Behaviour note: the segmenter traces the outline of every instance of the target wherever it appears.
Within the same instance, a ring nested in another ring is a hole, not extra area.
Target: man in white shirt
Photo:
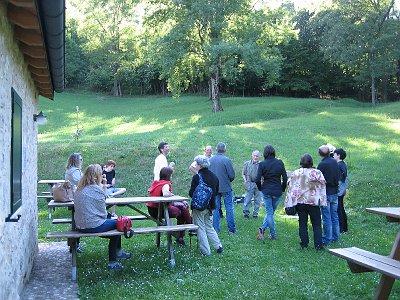
[[[154,168],[153,173],[154,171],[154,180],[159,180],[160,178],[160,172],[163,167],[168,167],[168,166],[174,169],[175,163],[173,162],[172,161],[169,165],[167,159],[167,155],[169,154],[170,150],[169,144],[165,142],[161,142],[158,146],[158,149],[160,153],[155,160]]]

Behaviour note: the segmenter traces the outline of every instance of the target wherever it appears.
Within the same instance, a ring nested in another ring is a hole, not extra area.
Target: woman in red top
[[[150,196],[161,196],[168,197],[173,196],[172,187],[171,176],[174,170],[170,167],[165,167],[160,170],[160,180],[155,180],[152,184],[148,191]],[[177,219],[177,225],[186,224],[192,224],[192,218],[189,211],[189,207],[188,202],[184,201],[182,202],[174,202],[168,205],[169,216]],[[158,213],[159,203],[148,202],[147,205],[149,214],[156,219],[158,218]],[[183,245],[185,244],[183,237],[184,237],[185,231],[180,231],[177,239],[177,243]]]

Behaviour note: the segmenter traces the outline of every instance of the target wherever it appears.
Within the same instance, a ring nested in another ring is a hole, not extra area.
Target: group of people
[[[243,206],[243,218],[250,218],[251,201],[254,200],[253,218],[258,218],[261,201],[263,200],[266,214],[258,230],[257,239],[264,240],[267,228],[270,240],[275,240],[277,236],[274,215],[283,194],[287,188],[284,206],[294,208],[299,217],[300,248],[306,248],[309,243],[307,224],[309,215],[314,233],[314,248],[320,250],[339,239],[340,233],[347,231],[347,219],[343,201],[348,184],[347,167],[345,161],[346,153],[342,148],[336,149],[330,144],[319,147],[318,152],[322,160],[315,169],[311,154],[304,154],[300,160],[300,168],[292,172],[288,179],[284,163],[276,157],[275,148],[270,145],[266,145],[263,152],[264,160],[260,162],[260,153],[257,149],[252,152],[251,160],[245,162],[242,171],[243,184],[246,191]],[[192,197],[199,184],[206,184],[212,191],[207,207],[201,210],[194,208],[186,201],[171,202],[168,206],[169,216],[177,219],[177,224],[193,224],[198,225],[197,235],[200,252],[205,256],[211,255],[211,245],[218,254],[224,251],[218,235],[221,229],[221,214],[222,198],[225,209],[228,234],[232,235],[236,234],[236,227],[234,211],[234,195],[231,182],[235,179],[235,173],[231,159],[226,154],[226,145],[222,142],[217,144],[215,156],[211,146],[206,147],[203,155],[197,155],[188,170],[193,173],[188,196]],[[122,194],[127,190],[115,187],[115,161],[109,161],[102,167],[97,164],[89,165],[82,174],[82,155],[74,152],[68,159],[65,177],[77,189],[74,196],[75,206],[75,217],[77,230],[84,232],[101,232],[116,229],[116,220],[111,217],[113,213],[106,212],[105,198]],[[168,163],[167,157],[170,151],[169,143],[161,142],[158,146],[159,155],[155,159],[153,172],[154,178],[148,190],[149,195],[169,197],[174,194],[171,179],[175,166],[173,162]],[[108,269],[121,269],[123,265],[117,260],[130,258],[130,254],[121,249],[121,236],[110,237]],[[159,203],[146,203],[149,214],[154,218],[159,218]],[[181,245],[185,244],[183,231],[176,236],[176,242]]]

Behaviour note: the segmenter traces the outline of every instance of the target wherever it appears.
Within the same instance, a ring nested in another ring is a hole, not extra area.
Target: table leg
[[[51,220],[52,218],[52,208],[49,207],[48,210],[48,219]],[[49,188],[49,192],[51,196],[52,194],[52,190],[53,184],[48,184]]]
[[[162,216],[162,212],[163,206],[160,202],[158,209],[158,218],[157,216],[158,221],[157,226],[161,226]],[[160,246],[160,241],[161,235],[160,233],[156,233],[156,245],[158,249]]]
[[[174,248],[173,250],[172,236],[170,232],[167,232],[167,240],[169,264],[170,267],[175,267]],[[164,212],[164,216],[167,226],[171,226],[171,222],[169,216],[168,207],[168,203],[163,203]]]
[[[73,238],[72,239],[68,239],[68,243],[70,246],[71,253],[72,255],[71,263],[72,263],[71,273],[72,281],[76,282],[77,280],[77,268],[76,264],[77,248],[77,240]]]
[[[394,278],[384,275],[382,275],[380,281],[380,282],[375,294],[375,299],[384,300],[384,299],[388,299],[393,285],[395,280]],[[391,253],[389,257],[394,259],[396,260],[400,260],[400,230],[396,237]]]

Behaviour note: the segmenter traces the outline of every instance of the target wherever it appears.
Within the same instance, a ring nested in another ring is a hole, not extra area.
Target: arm
[[[247,179],[246,168],[247,170],[247,162],[245,162],[243,166],[242,173],[242,177],[244,181],[245,184],[248,180]]]
[[[232,182],[235,178],[235,171],[234,171],[232,163],[230,159],[228,159],[228,163],[226,164],[226,168],[229,179]]]
[[[256,180],[255,182],[257,186],[258,190],[261,190],[261,184],[262,186],[261,182],[263,171],[262,165],[260,164],[259,164]]]
[[[197,186],[199,182],[199,177],[197,174],[193,176],[192,179],[191,183],[191,187],[189,191],[189,196],[192,197],[195,189]]]
[[[72,173],[72,178],[74,182],[79,182],[82,176],[81,170],[77,169]]]
[[[288,178],[287,179],[287,174],[283,161],[281,161],[282,167],[282,191],[284,192],[286,190]]]
[[[169,184],[165,184],[162,188],[162,193],[163,197],[169,197],[173,196],[173,194],[170,190],[170,186]]]

